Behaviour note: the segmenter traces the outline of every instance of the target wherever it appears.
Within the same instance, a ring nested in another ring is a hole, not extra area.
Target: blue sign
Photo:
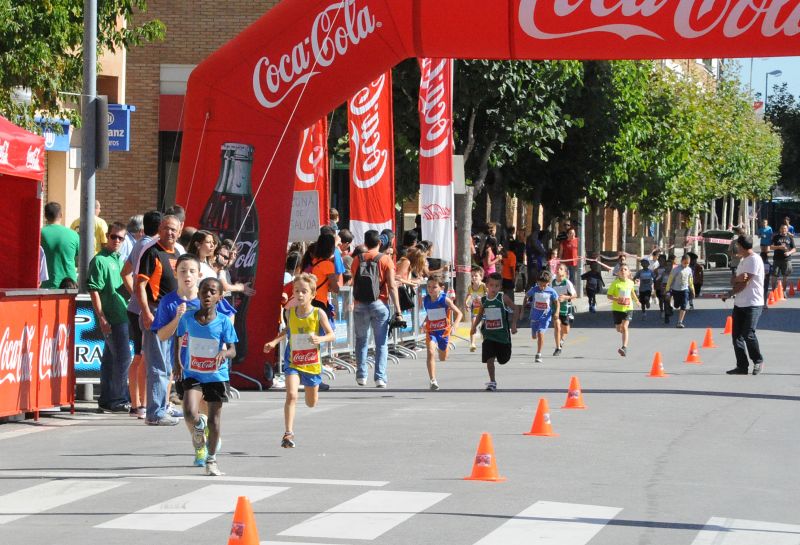
[[[136,110],[135,106],[122,104],[108,104],[108,125],[109,151],[130,151],[130,113]]]
[[[43,131],[42,135],[45,140],[45,147],[46,151],[51,151],[68,152],[70,148],[70,121],[63,119],[43,118],[37,115],[33,120],[42,127]],[[59,134],[57,125],[62,129]]]

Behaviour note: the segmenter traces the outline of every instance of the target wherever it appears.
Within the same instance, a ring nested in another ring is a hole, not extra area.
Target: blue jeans
[[[389,325],[391,316],[388,306],[383,301],[376,301],[368,304],[356,302],[354,309],[354,326],[356,338],[356,358],[357,368],[356,379],[366,379],[368,373],[367,356],[368,350],[367,342],[370,325],[372,327],[375,346],[375,362],[374,379],[387,381],[387,361]]]
[[[111,324],[111,333],[105,336],[105,344],[101,359],[100,388],[100,396],[98,402],[100,406],[108,409],[130,402],[128,387],[128,371],[131,361],[129,342],[128,324],[125,322],[120,324]]]
[[[142,326],[142,349],[145,356],[147,368],[146,373],[146,421],[156,421],[165,416],[168,402],[167,393],[173,367],[172,341],[159,341],[156,333],[144,327],[140,318],[140,326]]]

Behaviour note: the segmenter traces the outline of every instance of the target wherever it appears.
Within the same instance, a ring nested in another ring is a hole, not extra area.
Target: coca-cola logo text
[[[301,149],[296,166],[296,173],[297,179],[306,184],[314,184],[316,180],[315,174],[324,158],[324,147],[319,145],[315,145],[317,126],[304,130],[301,145]]]
[[[435,220],[446,220],[452,218],[452,213],[450,208],[442,206],[438,204],[430,204],[422,207],[423,214],[423,218],[428,221]]]
[[[20,338],[12,338],[10,327],[6,327],[0,340],[0,384],[5,382],[16,383],[28,382],[31,380],[33,357],[33,342],[36,332],[36,326],[23,326]]]
[[[298,351],[292,351],[292,362],[296,365],[309,365],[314,364],[318,362],[318,354],[317,350],[302,350]]]
[[[238,241],[236,245],[237,257],[233,268],[240,269],[254,267],[256,263],[258,251],[257,251],[259,242],[257,241]]]
[[[449,87],[449,75],[451,65],[449,59],[442,59],[434,64],[432,60],[427,58],[422,60],[422,77],[420,87],[420,110],[423,120],[420,150],[421,156],[427,158],[434,157],[446,149],[450,141],[450,119],[448,115]]]
[[[195,356],[191,356],[190,361],[190,369],[200,372],[213,372],[217,370],[217,364],[215,358],[210,358]]]
[[[9,160],[9,149],[10,145],[9,141],[0,140],[0,164],[10,165]]]
[[[626,39],[637,36],[647,37],[664,40],[664,36],[640,21],[654,16],[664,9],[675,9],[672,15],[674,31],[681,37],[691,39],[701,37],[722,26],[722,35],[727,38],[735,38],[760,25],[760,34],[765,38],[770,38],[782,33],[787,36],[796,36],[800,31],[800,5],[786,1],[720,0],[620,0],[612,4],[606,0],[521,0],[518,13],[520,27],[527,35],[537,39],[558,39],[593,33],[610,33]],[[571,28],[568,17],[577,20],[593,20],[593,25]],[[605,23],[604,19],[610,17],[618,21],[622,18],[638,18],[638,24],[626,23]],[[544,30],[541,23],[545,21],[557,21],[558,32]]]
[[[69,334],[69,328],[64,324],[59,324],[57,332],[55,337],[50,337],[48,324],[44,326],[42,332],[41,351],[39,357],[39,378],[43,380],[49,377],[55,378],[67,376],[69,360],[69,352],[68,348]]]
[[[374,185],[383,178],[387,168],[389,155],[386,141],[382,146],[381,137],[382,121],[380,115],[381,98],[386,84],[386,73],[356,94],[349,102],[350,115],[350,135],[354,154],[353,163],[357,166],[352,172],[353,182],[359,189],[366,189]]]
[[[41,148],[34,146],[29,146],[26,156],[26,167],[31,170],[42,170],[42,166],[40,164],[40,160]]]
[[[339,56],[345,56],[351,46],[356,46],[381,26],[370,12],[368,5],[358,9],[356,5],[357,0],[343,0],[331,4],[316,16],[309,34],[292,48],[291,52],[284,54],[276,61],[265,56],[258,60],[254,68],[252,80],[255,97],[262,106],[270,109],[279,106],[295,88],[306,83],[321,72],[316,69],[331,66]]]

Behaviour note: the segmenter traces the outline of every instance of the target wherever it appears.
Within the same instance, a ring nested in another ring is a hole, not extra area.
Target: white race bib
[[[550,301],[551,297],[549,293],[543,292],[539,292],[534,295],[534,308],[539,311],[547,311],[550,307]]]
[[[428,331],[435,331],[447,329],[447,309],[442,308],[427,309]]]
[[[314,365],[319,363],[319,358],[318,347],[311,342],[311,336],[308,334],[296,334],[291,337],[291,357],[292,365],[299,368],[310,365]]]
[[[216,356],[219,352],[219,341],[212,339],[190,337],[189,342],[189,369],[194,372],[201,373],[213,373],[217,371]]]
[[[503,328],[502,315],[503,309],[495,307],[490,307],[485,309],[484,314],[484,318],[485,328],[488,330],[498,330]]]

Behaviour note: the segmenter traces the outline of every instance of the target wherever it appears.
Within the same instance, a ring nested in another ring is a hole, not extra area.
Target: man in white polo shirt
[[[764,268],[762,259],[753,252],[753,242],[751,236],[741,235],[736,239],[737,254],[740,259],[732,283],[735,296],[732,318],[732,337],[736,359],[736,367],[726,372],[730,375],[748,375],[749,362],[748,357],[753,361],[753,376],[762,372],[763,360],[756,334],[756,329],[764,304]]]

